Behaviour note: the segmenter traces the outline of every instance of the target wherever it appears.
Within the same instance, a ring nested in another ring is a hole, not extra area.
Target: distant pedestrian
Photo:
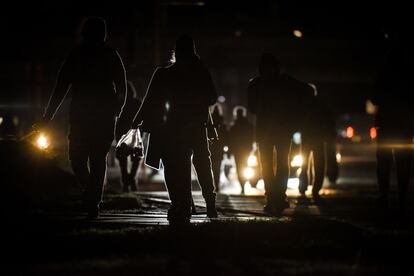
[[[300,122],[304,117],[305,107],[313,90],[307,84],[299,81],[281,72],[279,63],[273,55],[267,53],[262,55],[259,64],[259,70],[260,76],[253,79],[249,82],[248,97],[248,108],[251,113],[255,114],[257,118],[256,129],[256,136],[259,146],[267,202],[264,208],[265,212],[274,215],[279,215],[284,209],[289,207],[289,203],[286,198],[286,193],[289,170],[288,158],[290,149],[291,140],[293,133],[300,129]]]
[[[322,101],[317,93],[316,87],[313,87],[312,92],[312,101],[310,101],[307,107],[308,111],[308,116],[304,119],[304,123],[301,129],[302,154],[303,158],[302,170],[299,178],[300,182],[299,187],[299,191],[304,198],[308,185],[312,185],[312,192],[313,200],[317,203],[321,202],[321,198],[319,193],[322,187],[327,170],[327,166],[334,166],[334,164],[328,164],[327,161],[328,147],[331,147],[335,136],[335,124],[332,113]]]
[[[378,203],[381,208],[387,208],[390,185],[390,180],[392,165],[395,160],[398,188],[399,207],[402,212],[406,209],[407,194],[410,177],[410,171],[412,163],[412,152],[414,129],[414,112],[411,92],[412,90],[412,71],[413,65],[412,52],[412,48],[408,45],[401,41],[396,41],[389,53],[379,75],[374,96],[371,99],[374,104],[378,106],[378,111],[376,115],[377,139],[377,174],[379,189],[379,196]]]
[[[230,150],[233,154],[235,158],[237,175],[241,186],[241,193],[244,194],[244,185],[247,180],[244,175],[243,171],[247,165],[247,161],[252,150],[254,139],[254,131],[253,124],[249,122],[245,114],[244,113],[248,111],[239,107],[235,113],[235,119],[234,123],[229,130],[229,137],[228,141]]]

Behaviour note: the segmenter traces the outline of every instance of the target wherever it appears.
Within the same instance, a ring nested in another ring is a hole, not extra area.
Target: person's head
[[[247,110],[244,106],[238,105],[240,106],[236,106],[233,110],[233,117],[235,120],[239,120],[245,118],[247,115]]]
[[[242,119],[244,116],[244,111],[242,109],[238,109],[236,112],[236,119]]]
[[[193,58],[193,57],[198,55],[196,53],[194,41],[192,37],[188,35],[182,35],[178,37],[176,41],[174,55],[176,60],[187,59]]]
[[[269,53],[264,53],[261,57],[259,63],[259,72],[262,77],[269,77],[277,75],[279,75],[281,71],[280,69],[280,65],[276,58],[271,54]]]
[[[106,23],[104,19],[99,17],[87,17],[83,23],[81,31],[82,38],[85,43],[98,43],[103,42],[106,40],[107,32],[106,27]]]

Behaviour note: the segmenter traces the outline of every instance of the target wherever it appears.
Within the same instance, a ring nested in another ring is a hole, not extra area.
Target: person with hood
[[[381,209],[387,209],[392,166],[395,161],[396,171],[398,186],[399,209],[403,212],[406,210],[408,187],[410,179],[412,160],[412,146],[414,131],[414,112],[410,92],[412,90],[411,83],[411,73],[413,65],[412,48],[408,41],[403,41],[396,35],[391,48],[381,69],[377,80],[375,92],[371,99],[372,103],[378,106],[377,114],[375,119],[377,131],[377,176],[379,188],[379,193],[378,204]]]
[[[293,133],[300,130],[303,118],[306,118],[306,106],[312,96],[312,88],[308,85],[289,76],[281,72],[279,63],[275,57],[269,53],[264,53],[260,59],[259,66],[259,70],[260,76],[254,78],[250,81],[248,89],[248,110],[252,113],[256,115],[256,137],[259,148],[262,167],[262,173],[265,185],[266,203],[263,210],[270,215],[280,215],[283,210],[289,207],[289,203],[286,198],[286,192],[289,173],[289,157],[290,145]]]
[[[149,143],[146,158],[146,164],[159,169],[161,159],[164,167],[165,181],[171,202],[171,206],[168,212],[168,219],[170,224],[181,223],[189,223],[191,215],[191,166],[193,161],[207,207],[207,213],[209,217],[217,217],[215,206],[215,188],[213,179],[206,127],[209,116],[209,107],[215,103],[217,95],[210,73],[204,65],[195,51],[195,46],[192,37],[185,35],[177,39],[174,53],[175,61],[171,66],[157,68],[153,75],[143,102],[134,120],[133,127],[141,126],[144,132],[150,133]]]
[[[69,156],[74,174],[83,189],[83,203],[88,213],[89,219],[99,216],[99,207],[102,200],[103,188],[106,171],[106,158],[114,137],[115,117],[120,114],[125,100],[126,90],[126,72],[121,58],[117,51],[106,43],[107,34],[105,20],[98,17],[88,17],[84,22],[81,30],[82,40],[81,45],[73,50],[63,64],[59,72],[54,90],[43,116],[43,124],[52,119],[66,96],[70,93],[71,97],[70,111]]]

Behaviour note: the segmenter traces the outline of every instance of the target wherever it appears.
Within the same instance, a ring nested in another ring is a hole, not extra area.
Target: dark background
[[[365,101],[372,90],[378,69],[395,33],[410,36],[410,17],[408,5],[401,1],[374,2],[352,1],[282,1],[260,0],[253,1],[217,0],[194,1],[188,0],[158,0],[154,1],[109,2],[41,1],[9,3],[0,10],[1,53],[0,84],[0,112],[11,112],[18,115],[23,128],[40,117],[50,94],[60,65],[70,50],[78,41],[79,24],[84,17],[90,15],[103,16],[107,21],[109,43],[119,50],[127,69],[128,77],[135,85],[140,95],[144,94],[151,75],[156,66],[166,64],[170,58],[176,36],[187,32],[194,36],[198,52],[211,71],[219,94],[226,97],[225,114],[226,120],[230,122],[233,106],[246,105],[247,82],[257,74],[258,58],[263,51],[273,52],[279,59],[285,70],[296,78],[315,84],[321,97],[337,115],[349,112],[365,112]],[[300,30],[304,37],[298,38],[293,35],[293,30]]]

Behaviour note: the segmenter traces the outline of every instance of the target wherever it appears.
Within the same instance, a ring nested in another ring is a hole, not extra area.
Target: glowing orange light
[[[377,131],[375,127],[371,127],[370,130],[370,135],[371,139],[375,139],[377,136]]]
[[[301,31],[299,30],[294,30],[293,32],[294,36],[298,38],[302,38],[303,35]]]
[[[348,126],[346,130],[346,134],[347,138],[352,138],[354,135],[354,129],[350,126]]]

